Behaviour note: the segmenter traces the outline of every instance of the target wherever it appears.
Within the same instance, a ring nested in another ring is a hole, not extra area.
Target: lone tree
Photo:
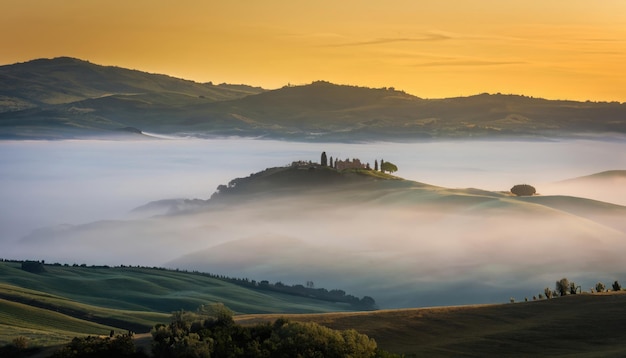
[[[321,166],[325,166],[324,167],[328,165],[327,162],[327,156],[325,150],[323,153],[322,151],[321,158]]]
[[[560,296],[564,296],[568,293],[570,285],[569,280],[565,278],[560,279],[562,280],[556,281],[555,290],[559,295]]]
[[[527,184],[521,184],[513,186],[509,191],[517,196],[531,196],[535,194],[536,193],[536,189],[532,186]]]
[[[388,172],[392,173],[397,171],[398,169],[396,165],[390,162],[382,162],[381,160],[381,171],[384,172]]]

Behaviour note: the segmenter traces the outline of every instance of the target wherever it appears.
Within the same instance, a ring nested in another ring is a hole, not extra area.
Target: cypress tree
[[[323,167],[327,166],[327,157],[326,152],[322,152],[321,157],[321,166],[323,166]]]

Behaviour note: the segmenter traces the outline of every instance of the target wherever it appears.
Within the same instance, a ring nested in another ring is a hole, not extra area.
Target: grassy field
[[[242,324],[270,321],[283,317],[298,321],[312,321],[336,329],[354,329],[375,339],[382,349],[409,357],[426,356],[458,357],[529,356],[621,357],[626,355],[626,332],[623,328],[626,321],[626,292],[575,295],[554,299],[510,304],[443,307],[362,312],[333,312],[333,306],[297,297],[256,292],[216,279],[183,272],[133,268],[102,268],[46,266],[47,273],[35,274],[22,271],[17,263],[0,262],[0,345],[10,343],[14,337],[26,336],[32,346],[53,346],[69,341],[73,336],[106,335],[112,330],[123,334],[129,326],[143,328],[135,332],[146,332],[155,323],[168,321],[170,311],[150,308],[162,298],[168,308],[173,296],[179,296],[177,303],[194,305],[213,302],[218,298],[228,306],[239,305],[236,321]],[[149,336],[139,335],[145,346],[149,346]],[[261,309],[267,313],[241,314]]]
[[[277,313],[330,312],[351,310],[348,305],[244,287],[218,279],[193,273],[134,267],[84,267],[45,265],[45,272],[36,274],[22,270],[19,262],[0,262],[0,346],[8,343],[18,336],[26,336],[32,344],[44,346],[69,341],[72,337],[93,334],[108,334],[112,329],[118,332],[148,332],[154,324],[168,322],[171,312],[178,310],[194,310],[202,304],[221,302],[238,313]]]
[[[626,333],[624,329],[626,320],[626,292],[576,295],[556,299],[503,305],[466,306],[399,310],[385,310],[363,313],[342,313],[295,315],[256,315],[238,316],[238,322],[244,324],[285,317],[296,321],[313,321],[335,329],[354,329],[375,339],[382,349],[395,353],[402,353],[409,357],[416,356],[466,357],[513,356],[527,357],[536,356],[617,357],[626,356]]]

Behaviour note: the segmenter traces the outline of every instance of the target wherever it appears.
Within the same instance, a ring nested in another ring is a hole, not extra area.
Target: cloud
[[[364,46],[397,43],[425,42],[445,41],[453,38],[449,35],[430,33],[424,35],[420,37],[406,37],[384,38],[380,38],[369,40],[363,41],[349,42],[331,45],[327,45],[327,47],[349,47]]]
[[[427,62],[415,64],[412,66],[421,67],[458,67],[489,66],[501,66],[512,65],[527,64],[527,62],[521,61],[498,61],[476,60],[452,60],[450,61],[443,61]]]

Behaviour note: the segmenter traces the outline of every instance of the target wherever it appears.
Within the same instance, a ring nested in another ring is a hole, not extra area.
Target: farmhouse
[[[366,165],[362,163],[359,159],[348,159],[344,160],[335,160],[334,166],[336,170],[353,169],[366,169],[367,167]]]

